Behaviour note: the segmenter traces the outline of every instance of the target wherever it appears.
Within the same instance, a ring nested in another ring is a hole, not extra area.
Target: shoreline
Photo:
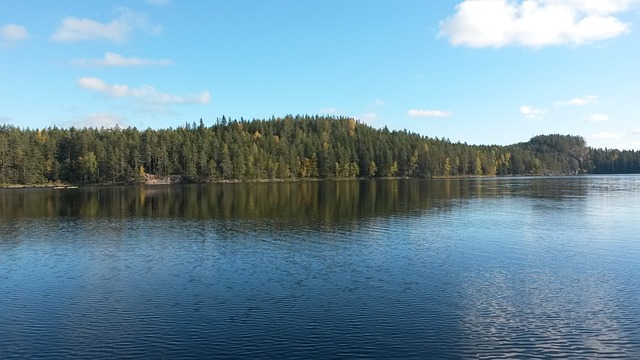
[[[565,177],[600,175],[598,174],[567,174],[541,175],[530,174],[526,175],[465,175],[443,176],[435,176],[423,178],[417,177],[384,177],[368,178],[364,177],[334,178],[293,178],[271,179],[258,179],[242,180],[238,179],[220,180],[216,180],[204,182],[185,182],[178,176],[170,176],[164,179],[153,178],[138,184],[131,183],[127,184],[121,183],[87,183],[83,184],[61,183],[31,184],[0,184],[0,190],[5,189],[75,189],[85,187],[134,186],[143,186],[190,185],[221,184],[265,183],[302,182],[338,181],[389,180],[443,180],[448,179],[452,180],[469,179],[496,178],[548,177],[556,176]]]

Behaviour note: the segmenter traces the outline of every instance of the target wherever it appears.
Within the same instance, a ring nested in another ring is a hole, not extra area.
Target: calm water
[[[59,358],[457,358],[640,358],[640,176],[599,177],[359,181],[51,190],[0,190],[0,357]]]

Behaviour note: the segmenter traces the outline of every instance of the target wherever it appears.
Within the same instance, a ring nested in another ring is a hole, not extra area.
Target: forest
[[[8,125],[0,125],[0,186],[66,183],[71,184],[142,184],[153,178],[176,178],[185,183],[303,179],[372,178],[397,177],[422,178],[468,176],[546,175],[640,173],[640,151],[590,148],[582,137],[558,134],[537,136],[526,142],[506,146],[488,145],[473,145],[430,137],[406,131],[391,131],[387,128],[377,129],[351,118],[337,117],[288,115],[284,117],[261,120],[233,120],[223,117],[207,127],[202,120],[176,128],[139,130],[135,128],[69,128],[23,129]]]

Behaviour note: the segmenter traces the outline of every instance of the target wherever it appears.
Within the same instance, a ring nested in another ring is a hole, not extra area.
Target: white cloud
[[[101,112],[89,114],[81,119],[81,120],[74,124],[75,127],[86,128],[97,128],[95,129],[106,128],[126,127],[126,123],[125,119],[121,116],[112,113]]]
[[[372,121],[377,119],[377,114],[373,112],[369,112],[361,115],[360,118],[361,119],[365,121]]]
[[[611,140],[616,140],[621,138],[623,134],[618,133],[608,132],[601,132],[599,133],[592,134],[588,137],[591,138],[596,139]]]
[[[638,129],[635,129],[630,132],[629,131],[629,135],[635,136],[639,136],[640,134],[640,128],[636,128]]]
[[[375,105],[380,106],[384,106],[388,103],[387,102],[381,99],[376,99],[375,101]]]
[[[546,110],[533,107],[534,106],[530,106],[522,105],[524,106],[520,106],[520,111],[523,116],[528,119],[536,119],[541,117],[545,115],[546,114]]]
[[[14,43],[21,40],[27,39],[29,36],[26,28],[22,26],[13,24],[8,24],[0,27],[0,41],[7,43]]]
[[[126,67],[149,66],[167,66],[173,64],[173,61],[169,59],[160,59],[138,58],[135,57],[127,58],[121,55],[115,53],[107,52],[103,59],[77,59],[73,61],[76,65],[84,66],[105,67]]]
[[[609,120],[609,116],[605,114],[594,114],[586,118],[586,121],[593,122],[605,122]]]
[[[328,107],[330,108],[324,108],[320,110],[320,113],[323,114],[331,114],[333,115],[338,114],[338,110],[337,109],[333,107]]]
[[[616,139],[607,139],[600,141],[601,143],[597,147],[601,148],[605,147],[610,149],[627,150],[640,150],[640,142],[636,141],[626,142],[617,142]]]
[[[584,96],[570,99],[565,101],[558,101],[554,103],[555,105],[560,106],[566,105],[569,106],[583,106],[595,103],[597,102],[597,96],[591,95],[588,95]]]
[[[162,30],[160,26],[152,25],[145,15],[131,11],[127,9],[118,10],[119,16],[108,23],[102,23],[91,19],[71,17],[66,17],[56,31],[52,36],[52,40],[63,42],[74,42],[92,40],[104,40],[116,43],[121,43],[126,41],[130,36],[134,29],[139,29],[150,34],[159,34]]]
[[[511,45],[520,45],[534,47],[567,44],[578,45],[616,37],[629,31],[630,25],[620,20],[615,15],[628,11],[635,0],[526,0],[522,1],[506,0],[464,0],[456,6],[456,14],[440,23],[440,34],[449,38],[450,43],[455,46],[462,45],[476,48],[487,47],[501,47]]]
[[[210,93],[206,91],[200,94],[195,94],[183,96],[174,95],[157,91],[154,87],[147,85],[137,88],[132,88],[127,85],[111,85],[98,78],[88,77],[78,78],[78,84],[81,88],[98,92],[113,98],[119,98],[130,97],[137,98],[145,102],[158,105],[183,104],[208,104],[210,101]]]
[[[449,117],[452,115],[452,111],[434,110],[426,110],[412,109],[407,112],[408,116],[415,118],[419,117],[423,118],[436,117]]]
[[[378,117],[377,113],[371,112],[366,112],[368,113],[364,113],[359,116],[354,117],[355,119],[360,121],[369,125],[373,125],[376,121]]]

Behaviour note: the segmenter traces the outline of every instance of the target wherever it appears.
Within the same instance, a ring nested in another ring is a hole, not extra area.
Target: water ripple
[[[636,216],[640,211],[640,193],[633,187],[611,181],[579,180],[579,196],[568,196],[566,183],[553,179],[532,190],[529,179],[517,179],[508,186],[492,180],[472,183],[490,196],[483,196],[473,187],[475,196],[433,201],[429,208],[352,219],[333,219],[329,222],[296,217],[198,219],[178,217],[11,218],[0,225],[0,355],[39,359],[74,358],[252,358],[325,359],[346,358],[469,358],[492,359],[531,358],[640,358],[640,290],[636,285],[640,254]],[[561,199],[544,197],[536,191],[551,186]]]

